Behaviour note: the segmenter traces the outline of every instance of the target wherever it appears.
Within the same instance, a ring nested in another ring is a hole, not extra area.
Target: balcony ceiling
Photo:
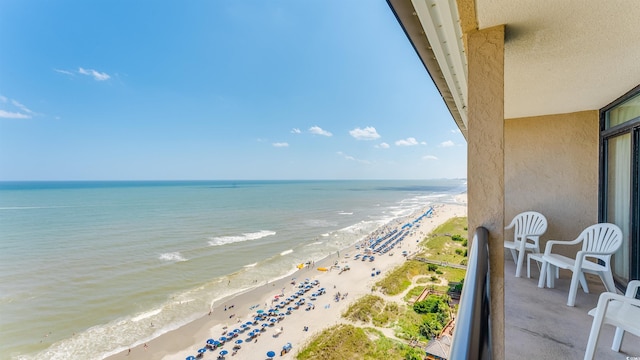
[[[482,29],[506,23],[505,48],[505,118],[511,118],[572,112],[602,108],[640,83],[640,3],[634,0],[587,1],[583,0],[476,0],[478,27]]]
[[[640,84],[640,3],[636,0],[560,0],[387,0],[441,93],[459,127],[466,133],[466,70],[466,57],[460,36],[471,26],[483,29],[506,24],[505,45],[505,118],[515,118],[600,109]],[[461,7],[472,11],[462,11],[462,19],[458,11]],[[460,57],[464,63],[460,66]]]

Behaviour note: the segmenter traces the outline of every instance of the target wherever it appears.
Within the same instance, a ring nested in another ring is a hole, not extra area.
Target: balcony
[[[505,359],[522,359],[526,358],[549,359],[583,359],[592,321],[592,317],[586,313],[591,309],[596,307],[599,295],[605,288],[598,277],[586,274],[590,291],[587,295],[579,288],[574,308],[566,305],[571,273],[560,271],[560,279],[556,280],[554,289],[539,289],[537,285],[539,270],[533,261],[531,265],[531,279],[526,278],[526,267],[521,278],[515,278],[515,265],[508,253],[506,253],[504,267],[505,325],[504,329]],[[603,325],[594,359],[627,360],[631,357],[640,357],[640,340],[635,335],[625,334],[619,354],[610,349],[615,329],[609,325]]]

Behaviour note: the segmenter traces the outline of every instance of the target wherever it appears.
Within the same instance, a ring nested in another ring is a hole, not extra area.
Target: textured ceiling
[[[505,55],[505,118],[512,118],[591,110],[602,108],[636,86],[640,84],[640,0],[610,0],[604,1],[582,0],[475,0],[479,29],[506,24]]]

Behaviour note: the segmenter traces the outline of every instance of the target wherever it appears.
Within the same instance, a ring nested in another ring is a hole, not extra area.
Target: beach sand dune
[[[300,289],[295,286],[306,279],[318,280],[320,284],[303,296],[308,303],[311,293],[322,287],[326,289],[326,293],[317,297],[313,308],[308,310],[304,304],[272,326],[268,326],[252,342],[247,342],[247,330],[233,340],[243,339],[241,346],[234,355],[233,343],[229,342],[222,348],[202,354],[198,359],[217,359],[221,349],[227,350],[226,359],[265,359],[268,351],[275,352],[277,358],[292,359],[314,335],[326,328],[347,321],[340,317],[352,302],[364,295],[372,293],[372,286],[388,272],[406,260],[400,253],[407,250],[410,254],[418,251],[418,243],[436,227],[453,217],[466,216],[466,194],[455,197],[459,204],[435,204],[432,216],[421,220],[420,227],[414,227],[408,236],[392,251],[395,255],[377,255],[374,262],[353,259],[354,255],[362,252],[353,246],[341,250],[322,260],[301,269],[291,276],[259,287],[247,292],[217,303],[211,313],[180,328],[160,336],[146,343],[112,356],[106,359],[185,359],[189,356],[198,356],[198,349],[205,347],[207,338],[219,339],[224,332],[228,332],[253,319],[257,310],[267,310],[279,302],[281,293],[286,298]],[[426,211],[428,207],[423,211],[388,224],[387,229],[398,229]],[[280,357],[281,350],[286,343],[292,344],[292,350]],[[335,264],[343,268],[348,265],[349,271],[339,271]],[[263,320],[250,329],[262,328]],[[331,270],[320,271],[316,268],[326,268]],[[335,298],[339,292],[339,302]],[[377,271],[381,273],[372,277]]]

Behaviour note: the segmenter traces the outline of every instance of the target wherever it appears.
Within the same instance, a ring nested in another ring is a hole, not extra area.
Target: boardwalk
[[[442,266],[455,268],[462,269],[466,270],[466,265],[454,264],[452,264],[447,262],[430,260],[425,258],[419,257],[410,257],[411,259],[431,264]]]

